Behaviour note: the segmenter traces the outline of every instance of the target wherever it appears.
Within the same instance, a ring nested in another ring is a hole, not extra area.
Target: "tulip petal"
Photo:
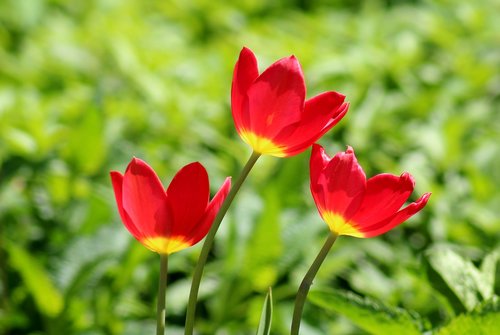
[[[363,201],[356,214],[352,219],[359,227],[373,224],[384,220],[389,217],[394,215],[404,204],[414,190],[414,179],[409,173],[403,173],[400,177],[390,174],[380,174],[367,180],[367,187]]]
[[[243,48],[240,53],[239,58],[235,66],[233,77],[231,95],[232,114],[236,129],[239,134],[241,129],[250,127],[250,124],[244,121],[249,119],[248,115],[243,114],[249,112],[243,106],[248,89],[258,76],[258,66],[256,58],[250,49],[246,48]]]
[[[358,163],[352,148],[349,146],[346,152],[340,152],[333,157],[324,170],[325,177],[322,184],[325,194],[325,201],[326,209],[333,213],[340,215],[347,221],[355,214],[361,203],[366,187],[366,177],[364,171]]]
[[[293,124],[300,121],[304,106],[305,96],[306,90],[302,70],[298,61],[293,55],[282,59],[274,63],[260,75],[250,87],[247,94],[248,104],[248,114],[250,118],[250,131],[271,140],[282,130],[289,125]]]
[[[132,223],[133,221],[144,237],[162,235],[168,234],[169,212],[166,195],[160,180],[152,168],[147,163],[135,157],[128,166],[123,179],[123,209],[129,216]]]
[[[174,177],[167,190],[167,194],[172,211],[173,221],[170,233],[171,236],[184,236],[188,239],[190,238],[189,233],[193,228],[201,219],[208,204],[209,196],[209,181],[207,173],[204,167],[199,162],[194,162],[183,167]]]
[[[431,194],[432,193],[425,193],[416,201],[412,203],[389,218],[368,227],[359,227],[361,232],[364,234],[364,237],[374,237],[385,233],[407,220],[421,210],[427,203]]]
[[[322,208],[325,208],[325,191],[322,185],[326,185],[326,176],[322,173],[330,160],[330,157],[326,154],[324,149],[321,145],[317,144],[313,144],[311,153],[310,162],[310,187],[312,195],[316,204]]]
[[[127,213],[123,208],[123,195],[122,191],[123,183],[123,175],[116,171],[111,171],[110,176],[111,176],[112,184],[119,213],[123,223],[127,229],[137,240],[141,240],[143,237],[142,233],[139,231],[132,221]]]
[[[293,134],[286,131],[282,132],[276,136],[276,142],[283,144],[287,147],[286,152],[288,157],[299,153],[305,150],[313,143],[321,137],[341,120],[348,111],[349,104],[344,102],[345,96],[339,93],[331,91],[323,93],[312,98],[305,102],[305,108],[300,122],[293,126]]]
[[[228,194],[230,190],[231,186],[231,176],[225,179],[223,184],[219,190],[215,195],[208,205],[205,212],[204,216],[199,224],[190,231],[189,237],[192,239],[188,242],[192,245],[197,243],[204,238],[210,229],[215,218],[221,206]]]

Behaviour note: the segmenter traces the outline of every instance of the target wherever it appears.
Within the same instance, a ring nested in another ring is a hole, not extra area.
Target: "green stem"
[[[168,254],[160,254],[160,275],[158,291],[157,304],[157,330],[156,335],[165,335],[165,324],[166,312],[165,308],[166,302],[166,291],[167,281],[168,259]]]
[[[322,248],[316,257],[314,261],[304,277],[301,283],[298,291],[296,297],[292,321],[291,328],[291,335],[298,335],[299,331],[302,313],[305,301],[308,294],[309,290],[318,271],[321,265],[325,259],[329,251],[339,235],[333,234],[335,233],[330,233]]]
[[[204,269],[208,256],[213,244],[214,238],[223,219],[235,196],[261,154],[260,153],[252,152],[252,154],[245,165],[240,175],[232,187],[229,193],[220,208],[208,233],[202,248],[193,276],[187,310],[185,329],[185,335],[193,335],[195,314],[199,288]]]

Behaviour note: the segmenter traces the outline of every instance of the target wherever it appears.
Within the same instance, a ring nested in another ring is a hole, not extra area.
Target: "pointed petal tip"
[[[417,200],[425,205],[428,201],[430,197],[433,194],[430,192],[426,192],[428,193],[423,194],[419,200]]]
[[[283,66],[287,71],[294,72],[298,73],[302,79],[304,81],[304,77],[301,65],[298,59],[293,55],[290,56],[286,57],[285,57],[278,60],[271,65],[268,69],[272,69],[271,68]]]
[[[412,215],[414,215],[425,207],[431,195],[430,191],[429,193],[425,193],[419,198],[415,201],[410,204],[405,208],[400,211],[402,211],[406,209],[412,212],[411,216]]]
[[[145,166],[149,168],[151,167],[145,161],[141,159],[136,157],[137,156],[133,156],[129,164],[129,166]]]
[[[403,172],[400,176],[400,180],[406,185],[407,185],[409,189],[413,190],[415,186],[415,180],[413,176],[409,173],[407,172]]]
[[[422,210],[426,205],[430,197],[431,193],[425,193],[418,199],[414,202],[413,202],[406,207],[399,211],[398,213],[405,212],[405,211],[409,214],[408,217],[403,220],[404,221],[405,221],[410,217],[416,214]]]
[[[347,145],[347,148],[345,152],[346,154],[350,154],[354,155],[354,150],[351,146]]]
[[[400,178],[405,179],[409,177],[411,178],[411,174],[408,172],[407,171],[403,172],[400,176]]]
[[[219,193],[221,193],[223,198],[225,198],[231,187],[232,179],[231,175],[230,177],[229,175],[228,178],[227,176],[214,197]],[[213,199],[212,200],[213,202]]]
[[[333,118],[334,122],[332,123],[332,127],[342,120],[349,110],[350,104],[349,102],[342,102],[342,104],[338,108],[336,113],[334,117]]]
[[[252,55],[253,57],[254,53],[252,51],[252,50],[245,46],[243,46],[240,52],[240,56],[243,55]]]
[[[321,158],[323,162],[327,162],[331,160],[331,158],[326,152],[323,146],[317,143],[315,143],[312,145],[311,156],[311,160],[313,160],[317,157],[319,157]]]
[[[136,174],[151,173],[151,172],[156,175],[156,173],[154,170],[148,163],[141,159],[134,156],[131,161],[128,165],[125,172],[125,176],[128,173]]]
[[[228,176],[224,181],[220,189],[224,189],[225,194],[226,193],[230,190],[232,183],[232,177],[230,176]]]
[[[421,198],[417,200],[417,204],[418,204],[420,209],[421,209],[426,206],[429,200],[432,193],[429,192],[424,194],[420,197]]]
[[[313,143],[312,148],[312,152],[313,152],[324,149],[321,145],[317,143]]]

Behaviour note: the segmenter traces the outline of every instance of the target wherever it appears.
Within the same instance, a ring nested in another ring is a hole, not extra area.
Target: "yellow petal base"
[[[327,211],[322,213],[323,220],[328,224],[330,230],[334,233],[338,235],[347,235],[360,238],[364,238],[364,234],[358,230],[350,223],[345,221],[345,219],[341,216],[332,212]]]
[[[283,147],[264,137],[257,135],[252,132],[244,130],[240,132],[240,137],[248,144],[252,147],[255,152],[265,155],[269,155],[277,157],[285,157],[286,155]]]
[[[181,250],[187,248],[191,246],[191,244],[187,243],[181,238],[171,237],[172,238],[158,237],[147,237],[139,241],[149,249],[160,254],[170,254]]]

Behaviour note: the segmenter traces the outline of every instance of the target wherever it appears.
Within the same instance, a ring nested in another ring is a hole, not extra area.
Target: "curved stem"
[[[299,331],[302,313],[305,301],[310,288],[317,273],[321,265],[325,259],[329,251],[339,235],[333,234],[335,233],[330,233],[322,248],[316,257],[303,279],[301,283],[298,291],[296,297],[292,321],[291,328],[291,335],[297,335]]]
[[[223,219],[235,196],[261,154],[253,151],[252,154],[245,165],[240,175],[232,187],[226,198],[222,204],[206,237],[193,276],[187,310],[185,329],[185,335],[193,335],[195,314],[199,288],[204,269],[208,256],[213,244],[214,238]]]
[[[165,322],[166,312],[165,308],[166,302],[166,291],[167,281],[168,259],[168,254],[160,254],[160,275],[158,292],[157,303],[157,330],[156,335],[165,335]]]

